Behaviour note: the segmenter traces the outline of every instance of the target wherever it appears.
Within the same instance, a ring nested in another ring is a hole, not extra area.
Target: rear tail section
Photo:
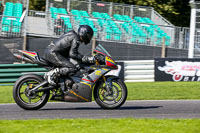
[[[17,50],[17,53],[14,53],[13,56],[18,59],[22,61],[24,61],[28,63],[41,65],[42,66],[51,66],[51,64],[42,58],[39,57],[38,53],[29,51]]]
[[[24,56],[17,54],[13,54],[14,57],[19,60],[24,61],[28,63],[35,64],[34,61]]]
[[[14,57],[18,59],[29,63],[36,64],[36,57],[38,56],[36,52],[32,52],[20,50],[17,50],[17,53],[13,54]]]

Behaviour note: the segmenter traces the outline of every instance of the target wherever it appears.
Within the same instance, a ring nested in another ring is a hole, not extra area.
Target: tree
[[[121,3],[137,5],[145,6],[149,6],[153,7],[155,11],[156,11],[168,20],[173,24],[177,26],[188,27],[189,27],[190,19],[190,11],[189,0],[125,0],[127,1],[119,0],[101,0],[103,1],[112,2]]]
[[[29,10],[45,11],[43,10],[45,10],[45,6],[46,2],[45,0],[30,0],[29,3]]]

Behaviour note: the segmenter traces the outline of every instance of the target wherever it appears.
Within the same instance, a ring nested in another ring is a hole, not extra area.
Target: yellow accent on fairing
[[[29,54],[31,53],[23,52],[26,54],[34,57],[36,55],[32,54]]]
[[[108,71],[109,69],[102,68],[103,70]]]
[[[89,86],[91,88],[92,88],[90,84],[80,81],[82,82],[79,82]]]
[[[89,102],[89,100],[75,93],[74,91],[70,90],[69,92],[80,98],[85,101]]]
[[[106,56],[106,61],[108,61],[112,63],[115,63],[112,59]]]
[[[101,71],[97,71],[96,70],[95,75],[101,76],[101,74],[102,76]]]

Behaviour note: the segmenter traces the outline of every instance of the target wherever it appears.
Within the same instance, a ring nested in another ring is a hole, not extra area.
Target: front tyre
[[[31,74],[27,75],[25,75],[20,77],[16,82],[13,89],[13,97],[16,103],[22,108],[26,110],[35,110],[39,109],[44,106],[47,102],[49,98],[50,92],[51,91],[38,92],[34,94],[31,94],[29,93],[31,89],[32,89],[43,81],[45,80],[41,77],[42,76]],[[43,87],[41,87],[37,89],[41,89]]]
[[[98,83],[96,85],[94,91],[94,98],[97,104],[103,108],[106,109],[114,109],[118,108],[123,105],[126,100],[127,96],[127,88],[124,82],[122,81],[118,78],[114,78],[108,83],[111,84],[111,88],[110,86],[108,90],[108,88],[104,81],[102,80]],[[111,76],[110,78],[112,78]]]

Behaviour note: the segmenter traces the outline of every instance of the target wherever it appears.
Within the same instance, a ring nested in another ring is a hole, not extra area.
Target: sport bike
[[[75,73],[71,73],[66,76],[62,76],[58,77],[56,81],[57,85],[50,85],[47,80],[43,76],[35,74],[27,74],[20,77],[15,83],[13,90],[13,95],[14,99],[18,106],[26,110],[35,110],[39,109],[45,105],[48,101],[50,96],[50,100],[54,100],[68,102],[92,102],[92,93],[94,98],[94,99],[98,105],[102,108],[107,109],[114,109],[118,108],[123,105],[126,100],[127,96],[127,88],[124,82],[119,78],[119,74],[121,66],[116,64],[109,53],[99,44],[94,51],[96,61],[95,65],[87,64],[82,64],[72,59],[69,60],[75,65],[80,64],[80,70]],[[51,70],[56,68],[54,65],[38,56],[40,55],[36,52],[17,50],[17,53],[13,54],[17,59],[24,61],[28,63],[37,64],[42,67],[46,68],[47,70]]]

